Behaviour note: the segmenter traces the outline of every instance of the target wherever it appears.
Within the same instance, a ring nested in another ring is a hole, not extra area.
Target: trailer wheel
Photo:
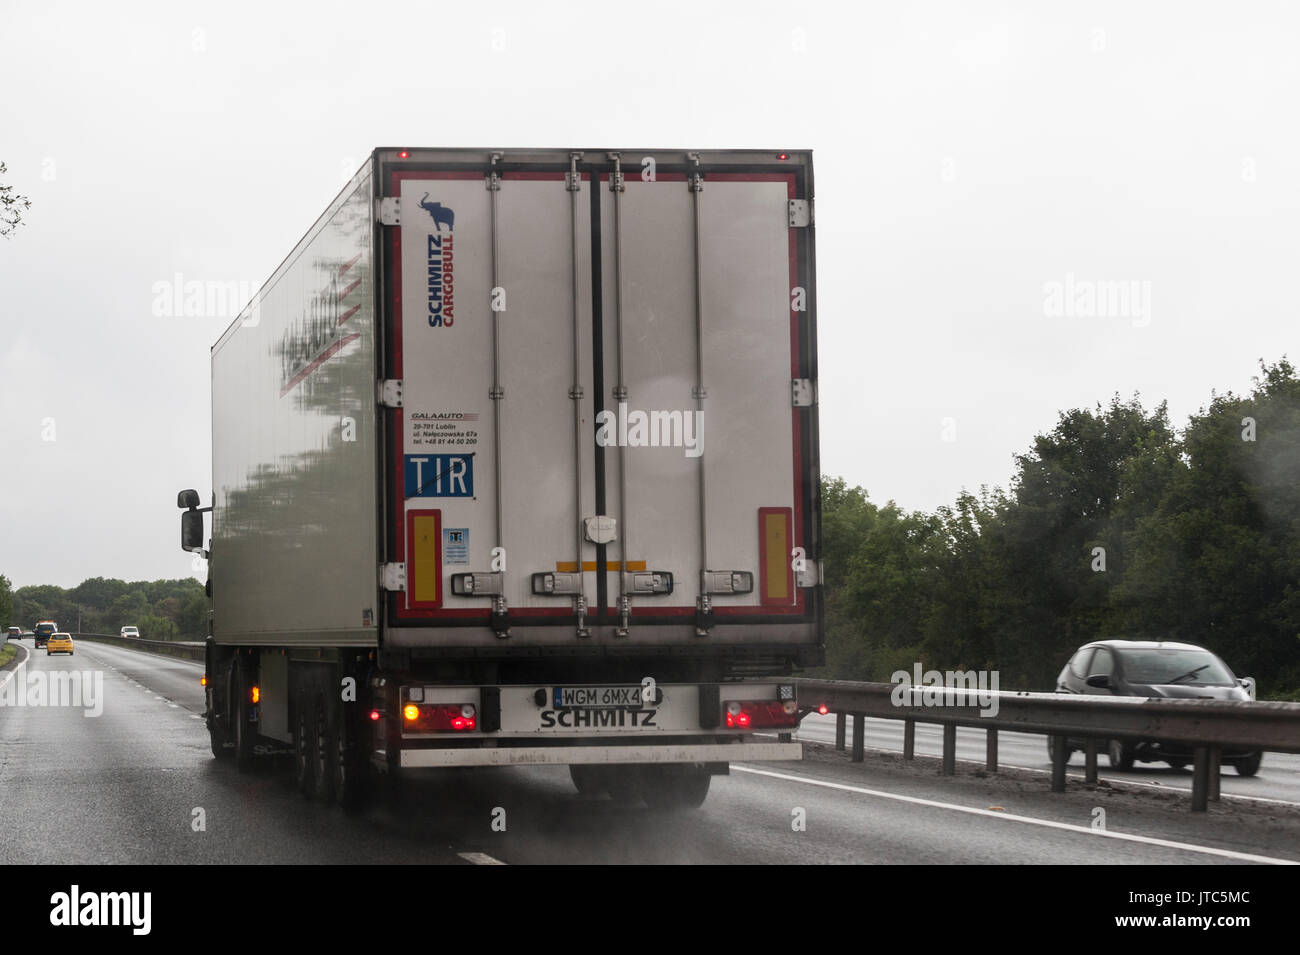
[[[569,764],[571,779],[580,794],[591,796],[608,795],[617,805],[637,805],[642,801],[643,778],[639,767],[626,765]]]
[[[254,750],[256,735],[250,726],[251,706],[251,689],[245,673],[236,661],[233,665],[230,685],[233,695],[233,703],[231,710],[235,765],[239,772],[246,773],[252,771],[254,760]]]
[[[229,747],[227,734],[220,724],[219,717],[210,713],[207,717],[207,726],[209,733],[212,752],[214,757],[219,760],[229,760],[234,754],[233,748]]]
[[[299,699],[297,708],[297,725],[295,735],[295,780],[297,788],[306,799],[311,799],[314,794],[314,775],[316,735],[314,723],[314,710],[309,697],[304,696]]]
[[[228,683],[224,688],[208,686],[207,694],[208,700],[205,716],[206,726],[209,732],[211,749],[214,757],[219,760],[229,760],[234,754],[229,732],[229,708],[227,704],[224,717],[218,711],[218,703],[224,697],[228,704],[230,697],[230,688]]]
[[[224,734],[220,734],[216,727],[214,720],[210,718],[208,727],[210,738],[211,749],[214,757],[219,760],[227,760],[233,755],[233,751],[225,746]]]
[[[606,786],[602,785],[597,768],[587,764],[570,764],[569,769],[572,782],[580,794],[597,796],[606,792]]]
[[[315,735],[314,758],[312,766],[313,780],[313,787],[317,801],[325,805],[330,805],[334,800],[334,765],[337,759],[337,739],[338,735],[333,716],[328,705],[323,697],[317,696],[315,700]]]
[[[684,773],[671,773],[656,769],[647,769],[641,793],[647,805],[653,810],[671,810],[699,808],[707,798],[711,782],[711,775],[701,770],[695,770]]]
[[[645,787],[645,778],[641,766],[629,765],[615,765],[600,768],[600,783],[609,794],[614,803],[623,806],[635,806],[641,803]]]
[[[335,741],[335,758],[333,766],[333,787],[336,801],[347,811],[358,808],[364,800],[365,768],[361,763],[355,738],[356,734],[346,709],[339,716]]]

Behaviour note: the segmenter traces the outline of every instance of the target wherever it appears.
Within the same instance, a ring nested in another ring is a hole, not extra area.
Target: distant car
[[[36,626],[34,632],[34,646],[39,649],[45,646],[50,635],[58,631],[57,623],[52,621],[40,621]]]
[[[1092,642],[1080,648],[1057,677],[1056,692],[1095,695],[1243,701],[1252,699],[1249,680],[1238,680],[1224,662],[1203,647],[1182,643],[1112,639]],[[1144,740],[1132,741],[1110,740],[1106,745],[1111,766],[1127,771],[1137,762],[1163,761],[1175,768],[1184,768],[1194,760],[1193,748],[1185,744]],[[1226,748],[1221,755],[1221,763],[1232,765],[1240,776],[1254,776],[1260,768],[1263,752]],[[1071,753],[1084,748],[1083,739],[1067,739],[1067,762]],[[1055,753],[1055,737],[1048,737],[1049,757]]]
[[[47,652],[47,656],[52,654],[65,652],[70,655],[74,655],[74,646],[72,638],[70,634],[65,632],[57,632],[49,636],[46,646]]]
[[[22,633],[21,628],[12,626],[7,629],[7,635],[6,640],[15,639],[21,640],[23,634]]]
[[[121,627],[120,634],[120,638],[139,638],[139,632],[137,628],[133,626]]]

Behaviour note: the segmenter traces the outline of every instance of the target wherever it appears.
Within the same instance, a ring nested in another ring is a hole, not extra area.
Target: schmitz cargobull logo
[[[428,322],[431,327],[451,327],[454,322],[454,288],[453,249],[454,211],[438,202],[430,202],[427,191],[418,205],[431,215],[436,230],[427,236],[427,268]]]

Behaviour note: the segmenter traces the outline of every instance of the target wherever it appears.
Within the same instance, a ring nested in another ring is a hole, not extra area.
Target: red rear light
[[[380,711],[376,710],[372,710],[370,713],[370,719],[373,721],[377,721],[381,719],[381,715]]]
[[[407,729],[419,731],[471,731],[477,728],[476,710],[472,704],[412,704],[408,703],[405,708],[406,712],[417,711],[414,718],[407,716]]]
[[[779,727],[796,727],[798,723],[797,706],[794,701],[729,701],[724,704],[727,728],[740,729]]]
[[[788,154],[783,152],[777,155],[777,159],[781,161],[786,161],[788,158]]]
[[[399,159],[407,159],[410,155],[409,151],[405,150],[402,150],[397,153]]]
[[[822,715],[826,715],[829,711],[827,705],[823,703],[818,708],[818,713]]]

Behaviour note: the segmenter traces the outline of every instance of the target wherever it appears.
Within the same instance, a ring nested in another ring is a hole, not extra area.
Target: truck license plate
[[[643,703],[643,689],[639,686],[588,686],[584,687],[555,687],[553,691],[553,706],[558,709],[572,707],[641,707]]]

